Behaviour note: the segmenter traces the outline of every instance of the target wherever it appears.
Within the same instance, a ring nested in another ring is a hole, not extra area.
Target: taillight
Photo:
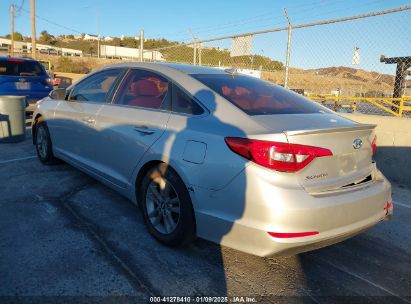
[[[46,77],[45,82],[47,85],[48,86],[52,86],[52,82],[51,78],[47,78]]]
[[[17,62],[20,63],[25,61],[22,59],[12,58],[8,58],[7,61],[10,62]]]
[[[376,144],[377,140],[377,136],[375,135],[372,141],[371,147],[372,145],[372,150],[373,154],[376,154],[377,148],[377,142]]]
[[[318,157],[331,156],[332,152],[328,149],[317,147],[295,144],[265,141],[233,137],[227,137],[225,140],[229,148],[234,152],[262,166],[279,171],[290,172],[296,172],[307,166],[312,160]]]

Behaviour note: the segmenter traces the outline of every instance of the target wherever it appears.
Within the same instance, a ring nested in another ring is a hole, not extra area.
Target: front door
[[[95,149],[98,136],[96,129],[96,117],[102,106],[107,101],[116,82],[122,73],[122,69],[110,69],[92,75],[82,81],[73,88],[68,101],[65,100],[60,102],[55,111],[54,119],[52,121],[52,134],[54,149],[59,153],[89,169],[95,168]]]

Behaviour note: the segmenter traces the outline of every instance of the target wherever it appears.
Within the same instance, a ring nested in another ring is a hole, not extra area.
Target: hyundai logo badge
[[[354,140],[353,142],[353,146],[356,150],[357,149],[361,148],[363,143],[361,139],[358,138]]]

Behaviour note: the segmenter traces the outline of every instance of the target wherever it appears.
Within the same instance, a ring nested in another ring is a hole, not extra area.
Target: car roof
[[[105,66],[101,69],[113,68],[114,67],[133,68],[131,67],[140,68],[165,68],[172,69],[185,74],[225,74],[224,69],[199,66],[187,64],[182,64],[163,62],[159,63],[159,62],[128,62],[124,63],[119,63]]]
[[[36,62],[38,61],[30,58],[16,57],[4,56],[0,56],[0,61],[16,60],[23,61],[32,62]]]
[[[171,68],[178,70],[186,74],[225,74],[225,73],[224,69],[221,69],[213,67],[208,67],[193,65],[187,64],[167,63],[158,63],[158,65],[164,65]]]

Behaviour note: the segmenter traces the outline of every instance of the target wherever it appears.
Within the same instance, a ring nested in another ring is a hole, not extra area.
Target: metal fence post
[[[399,106],[398,111],[399,117],[402,117],[403,115],[404,99],[404,96],[402,96],[400,102],[399,101]]]
[[[285,74],[284,87],[287,88],[288,88],[289,67],[291,48],[291,42],[292,28],[290,20],[288,16],[286,8],[285,10],[284,8],[285,16],[287,18],[288,24],[288,33],[287,46],[286,57]]]
[[[199,44],[198,55],[199,59],[198,57],[198,65],[200,65],[201,67],[202,63],[202,51],[201,44]]]
[[[197,45],[198,44],[194,43],[193,48],[193,65],[196,65],[197,57],[196,59],[197,55]]]

